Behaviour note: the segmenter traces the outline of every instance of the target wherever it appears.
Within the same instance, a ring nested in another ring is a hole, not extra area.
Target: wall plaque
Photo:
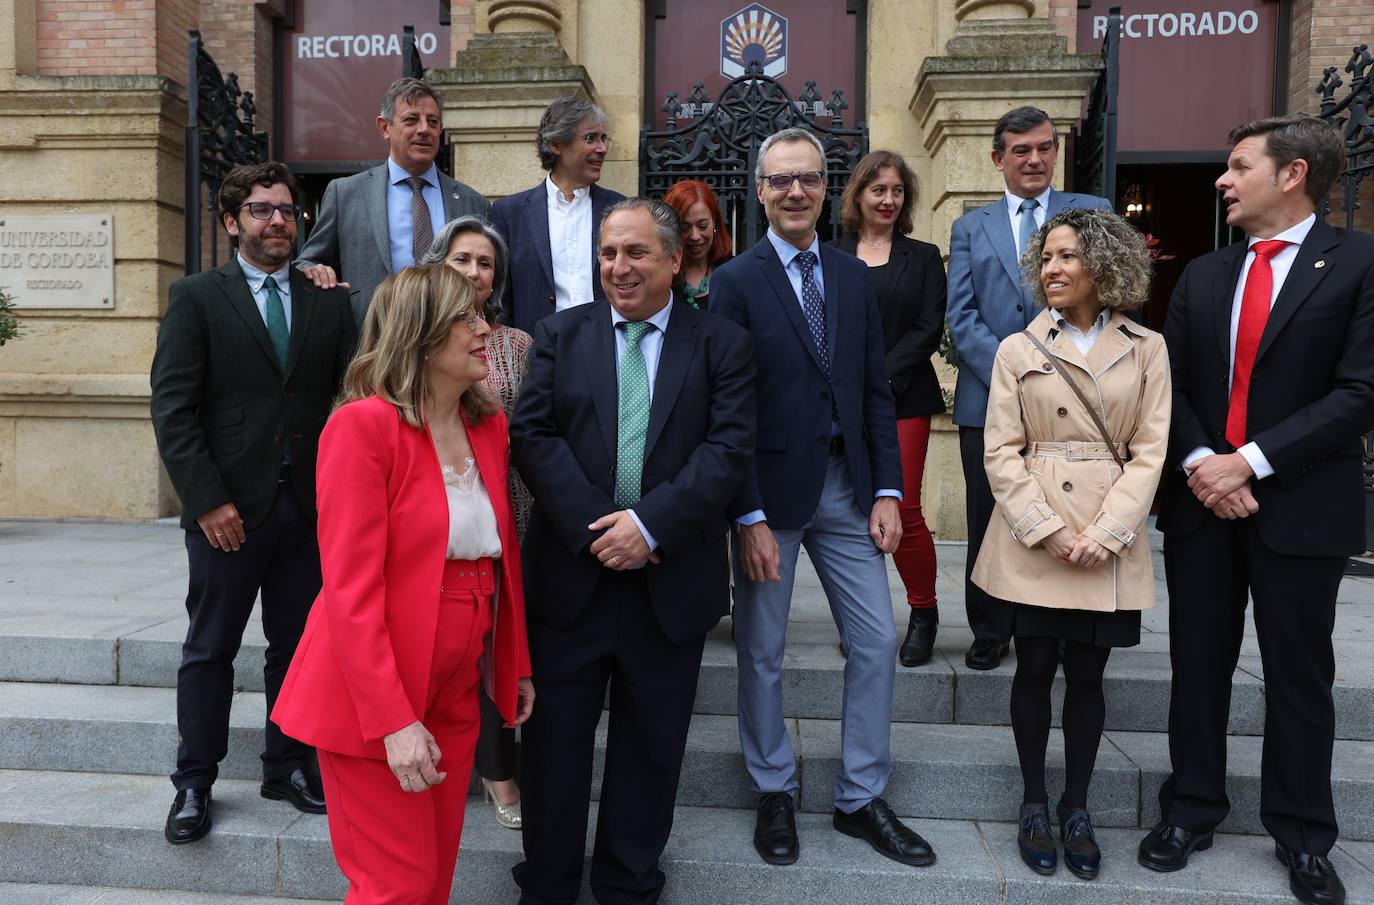
[[[0,285],[13,297],[15,308],[110,309],[114,307],[114,266],[112,216],[11,216],[0,214]]]

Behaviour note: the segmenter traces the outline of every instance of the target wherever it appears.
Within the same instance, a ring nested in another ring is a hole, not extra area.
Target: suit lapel
[[[907,270],[913,266],[914,256],[910,254],[912,245],[905,237],[894,236],[883,286],[875,286],[880,306],[880,318],[885,325],[898,322],[901,316],[900,305],[896,303],[895,294],[889,290],[893,287],[900,286]],[[886,298],[887,304],[882,304]]]
[[[389,170],[388,164],[384,163],[370,171],[373,175],[373,184],[367,187],[364,196],[367,207],[367,218],[371,226],[386,273],[392,272],[391,248],[389,234],[387,195]]]
[[[500,435],[478,427],[468,429],[468,434],[475,462],[484,484],[489,488],[495,486],[496,480],[501,473],[501,463],[499,459],[506,451],[493,442]],[[508,507],[492,506],[498,523],[498,535],[503,539],[509,537],[507,521],[510,511]],[[497,494],[490,494],[494,499]]]
[[[1275,337],[1305,300],[1309,297],[1332,267],[1326,266],[1319,268],[1314,266],[1319,259],[1324,260],[1340,243],[1339,237],[1333,228],[1318,219],[1299,249],[1266,323],[1256,355],[1257,363],[1274,342]]]
[[[1016,241],[1011,230],[1010,221],[1005,202],[998,202],[984,208],[983,227],[992,248],[996,254],[1013,286],[1020,289],[1022,284],[1016,253]]]
[[[589,190],[592,214],[591,221],[591,228],[592,232],[590,246],[591,256],[590,271],[593,288],[593,298],[599,300],[604,298],[604,291],[599,276],[598,235],[599,226],[605,210],[608,205],[608,193],[593,183]]]
[[[546,183],[542,183],[525,196],[526,212],[525,221],[528,225],[532,245],[539,259],[548,286],[552,289],[555,285],[551,253],[551,242],[549,233],[547,189]]]
[[[827,348],[830,361],[826,363],[827,371],[833,362],[838,339],[839,313],[838,264],[835,259],[836,250],[823,243],[820,246],[822,270],[822,278],[824,285],[826,321],[825,321]],[[833,266],[826,267],[827,258]]]
[[[816,365],[824,372],[826,367],[821,361],[815,343],[805,319],[802,309],[781,262],[766,236],[754,246],[754,253],[758,256],[765,275],[786,315],[791,321],[804,347]]]
[[[274,369],[280,370],[266,327],[249,290],[245,276],[235,257],[215,271],[219,278],[219,287],[229,303],[230,307],[243,321],[250,333],[256,340]]]
[[[438,175],[444,214],[443,219],[445,223],[459,216],[464,212],[460,209],[460,198],[455,181],[439,170]]]
[[[616,362],[616,349],[608,303],[586,304],[587,314],[582,323],[581,347],[587,351],[584,359],[594,404],[610,460],[613,464],[617,458],[618,412],[618,384]]]
[[[290,285],[292,309],[288,356],[285,380],[289,380],[299,359],[308,330],[316,307],[317,291],[313,284],[293,267],[290,276]]]
[[[692,357],[698,325],[685,313],[685,308],[674,305],[662,344],[656,375],[643,457],[647,461],[667,421],[684,382]]]
[[[1230,366],[1231,358],[1230,329],[1234,296],[1242,266],[1248,251],[1248,242],[1242,241],[1227,249],[1228,254],[1220,259],[1218,268],[1214,276],[1215,282],[1212,297],[1214,301],[1214,327],[1222,360]]]

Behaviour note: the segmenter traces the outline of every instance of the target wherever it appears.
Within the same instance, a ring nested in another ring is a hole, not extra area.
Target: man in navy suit
[[[728,610],[727,508],[750,466],[755,424],[754,365],[749,335],[736,325],[672,301],[671,285],[681,262],[680,227],[672,209],[657,201],[630,198],[608,210],[600,234],[600,277],[609,299],[552,315],[535,325],[531,363],[511,428],[513,458],[536,498],[523,548],[530,655],[541,704],[523,732],[521,779],[525,860],[514,869],[523,905],[573,905],[581,886],[596,729],[609,685],[611,713],[590,886],[600,905],[639,905],[658,901],[665,881],[657,862],[668,840],[706,634]]]
[[[936,860],[928,843],[901,823],[881,796],[891,768],[889,740],[897,638],[885,559],[900,541],[899,490],[903,485],[893,400],[885,373],[882,325],[868,269],[859,259],[819,242],[815,228],[826,193],[825,153],[816,137],[803,129],[784,129],[761,144],[754,179],[770,225],[765,238],[712,276],[712,314],[738,322],[752,333],[758,370],[757,458],[730,512],[737,521],[735,619],[741,747],[759,803],[753,844],[768,864],[792,864],[799,856],[793,798],[799,789],[797,764],[783,713],[781,671],[796,561],[804,544],[825,588],[847,655],[841,727],[842,768],[835,782],[833,824],[837,831],[867,840],[880,854],[918,867]]]
[[[550,173],[538,186],[499,200],[491,209],[491,223],[504,236],[510,249],[510,263],[502,301],[506,323],[532,334],[536,323],[549,314],[606,297],[597,274],[596,234],[606,210],[624,197],[597,185],[610,143],[605,112],[591,102],[574,97],[562,97],[550,104],[541,118],[536,140],[541,166]]]
[[[1027,105],[1005,113],[994,127],[992,162],[1005,179],[1005,198],[961,216],[952,226],[948,270],[947,324],[960,358],[953,416],[960,433],[960,451],[965,481],[968,542],[965,583],[965,605],[974,640],[964,659],[970,668],[985,670],[996,668],[1009,649],[1008,638],[987,624],[992,599],[969,578],[996,504],[984,470],[983,431],[993,362],[1000,340],[1027,327],[1039,311],[1021,280],[1019,259],[1030,236],[1051,216],[1065,209],[1088,208],[1112,209],[1108,200],[1092,195],[1057,192],[1051,187],[1059,149],[1057,131],[1047,112]]]

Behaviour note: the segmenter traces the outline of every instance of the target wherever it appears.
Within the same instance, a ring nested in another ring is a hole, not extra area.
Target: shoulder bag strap
[[[1095,409],[1086,396],[1064,366],[1048,349],[1045,345],[1028,330],[1022,331],[1037,349],[1042,352],[1058,373],[1071,389],[1093,421],[1108,450],[1119,467],[1124,471],[1125,463],[1116,451],[1116,444],[1111,438],[1105,425]]]

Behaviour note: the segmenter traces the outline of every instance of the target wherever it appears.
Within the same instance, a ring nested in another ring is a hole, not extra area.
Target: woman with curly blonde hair
[[[1044,308],[1026,330],[1001,341],[993,369],[985,432],[985,465],[1000,516],[991,521],[973,572],[973,581],[996,599],[989,624],[1004,637],[1016,636],[1017,662],[1009,710],[1025,785],[1017,835],[1022,860],[1037,873],[1052,874],[1057,864],[1045,779],[1045,755],[1051,723],[1050,689],[1062,654],[1066,686],[1062,719],[1065,747],[1065,787],[1056,808],[1066,867],[1084,880],[1097,876],[1101,857],[1087,808],[1087,791],[1104,724],[1102,678],[1111,648],[1138,644],[1141,610],[1154,606],[1154,579],[1145,522],[1163,469],[1171,407],[1170,371],[1163,338],[1125,315],[1146,301],[1150,280],[1149,257],[1142,236],[1120,216],[1101,210],[1069,210],[1052,217],[1029,242],[1021,263],[1023,278]]]

